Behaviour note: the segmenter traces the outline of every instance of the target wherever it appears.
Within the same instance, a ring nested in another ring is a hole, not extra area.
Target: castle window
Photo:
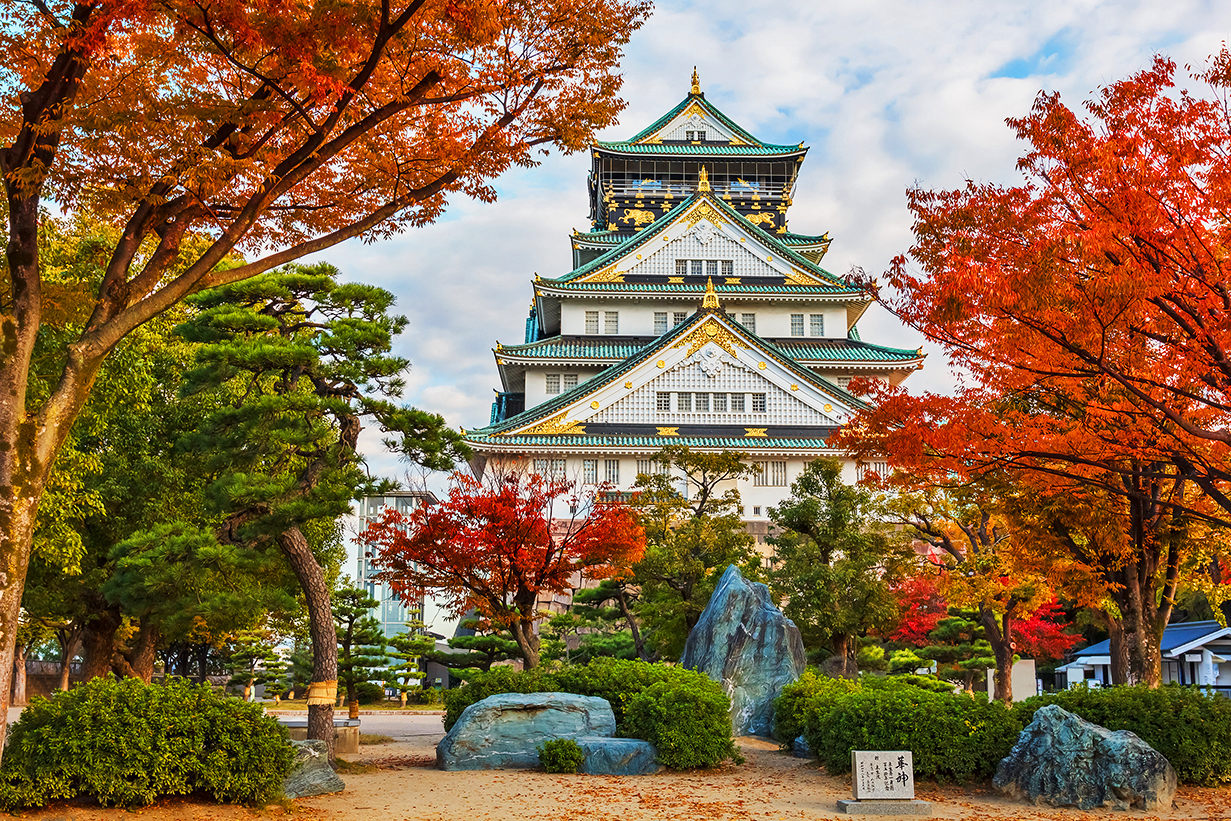
[[[669,412],[671,409],[671,394],[668,392],[657,392],[656,397],[656,410],[660,412]]]
[[[696,131],[688,130],[686,133],[686,140],[691,141],[696,139]]]
[[[756,331],[756,315],[753,313],[741,313],[740,323],[749,331],[755,333]]]
[[[605,461],[605,481],[613,485],[619,485],[619,460],[609,459]]]
[[[565,473],[565,459],[536,459],[534,462],[534,472],[545,478],[554,479],[563,478]]]
[[[726,412],[728,407],[727,398],[727,393],[715,393],[713,396],[713,410],[716,412]]]
[[[609,334],[619,334],[619,315],[618,311],[606,311],[604,314],[604,333]]]
[[[733,266],[733,260],[720,260],[722,277],[731,277],[734,275]]]
[[[560,374],[546,374],[545,379],[545,392],[549,395],[555,395],[560,393],[561,389],[561,379]]]
[[[562,388],[566,391],[578,386],[578,374],[562,374]]]
[[[682,392],[677,394],[677,405],[676,410],[680,412],[692,412],[692,394],[690,393]]]
[[[754,463],[762,469],[754,478],[754,486],[773,487],[786,486],[786,462],[771,462],[765,461]]]
[[[687,319],[688,315],[687,312],[678,311],[673,313],[673,326],[677,326],[684,323]]]
[[[595,459],[587,459],[583,461],[583,483],[591,485],[597,484],[598,466],[598,461]]]
[[[821,314],[812,314],[810,317],[810,336],[824,336],[824,316]]]
[[[585,311],[585,332],[588,334],[599,334],[599,311]]]
[[[712,278],[719,276],[719,264],[718,260],[706,260],[707,277],[708,276]]]
[[[850,376],[839,376],[837,379],[837,383],[839,387],[845,390],[848,390],[852,377]]]
[[[766,394],[762,393],[751,394],[751,412],[756,413],[766,413]]]
[[[661,335],[667,332],[668,328],[668,314],[665,312],[654,312],[654,333],[657,335]]]
[[[703,260],[690,260],[690,273],[694,276],[703,276]]]
[[[790,318],[791,336],[796,337],[800,337],[804,336],[804,314],[791,314]]]
[[[689,261],[685,259],[676,259],[676,276],[686,276],[688,273],[688,269]]]
[[[743,413],[745,410],[745,395],[741,393],[734,393],[730,395],[730,410],[734,413]]]
[[[709,412],[710,408],[710,394],[706,392],[707,393],[697,393],[695,397],[695,410],[698,412]]]

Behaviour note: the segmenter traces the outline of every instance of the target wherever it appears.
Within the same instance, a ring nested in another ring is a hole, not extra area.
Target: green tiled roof
[[[602,337],[568,338],[557,336],[524,345],[504,346],[497,352],[497,356],[518,356],[542,358],[547,360],[598,359],[622,360],[635,355],[654,340],[606,339]],[[776,348],[786,356],[794,360],[853,361],[891,362],[916,359],[920,356],[915,350],[890,348],[851,340],[834,339],[830,340],[777,341]]]
[[[788,246],[795,245],[809,245],[822,243],[828,239],[824,234],[820,235],[806,235],[789,232],[783,233],[775,233],[775,237]]]
[[[619,257],[640,247],[665,229],[675,214],[688,207],[698,200],[704,198],[770,248],[797,265],[834,283],[835,289],[821,293],[844,292],[860,293],[860,289],[849,285],[831,273],[821,268],[779,240],[776,235],[750,222],[724,201],[710,193],[696,192],[661,216],[645,229],[629,237],[628,241],[617,246],[560,278],[542,280],[547,283],[560,284],[571,281],[598,270],[613,262]],[[623,283],[609,284],[604,287],[636,290],[632,285]],[[795,287],[812,288],[821,286],[790,286]],[[684,291],[696,286],[685,286]],[[749,286],[731,286],[739,289]],[[644,287],[639,290],[651,290]]]
[[[632,238],[633,234],[628,232],[612,231],[594,231],[575,234],[570,237],[576,241],[596,244],[617,245]],[[820,244],[828,239],[825,235],[806,235],[789,232],[773,234],[779,241],[788,246]]]
[[[677,338],[691,331],[706,315],[698,311],[690,318],[625,360],[609,367],[587,381],[513,417],[473,432],[477,434],[493,434],[523,426],[547,417],[586,395],[616,380],[670,345]],[[775,355],[790,370],[802,379],[841,399],[851,407],[861,407],[866,404],[855,396],[831,383],[792,359],[779,348],[735,323],[731,323],[739,333],[746,336],[757,346]]]
[[[685,445],[691,447],[737,449],[787,448],[810,449],[822,449],[826,447],[826,440],[814,438],[793,439],[760,437],[692,437],[682,436],[670,437],[648,436],[600,436],[568,435],[548,436],[540,435],[494,436],[478,431],[472,432],[468,431],[464,438],[468,441],[478,443],[496,443],[504,445],[556,447],[581,446],[604,447],[645,447],[660,449],[667,445]]]
[[[575,291],[599,291],[616,290],[624,292],[659,292],[705,294],[705,286],[698,284],[674,283],[655,283],[567,282],[544,280],[541,285],[557,289]],[[858,292],[859,289],[843,284],[823,285],[790,285],[714,284],[715,291],[720,294],[781,294],[785,295],[828,294]]]
[[[595,143],[596,148],[613,152],[639,154],[719,155],[748,156],[787,156],[804,153],[808,150],[799,146],[792,146],[768,144],[763,146],[753,145],[664,144],[656,143],[635,144],[628,142],[600,142]]]
[[[786,151],[799,151],[803,149],[799,146],[785,146],[766,144],[729,118],[701,94],[690,93],[683,100],[653,123],[627,141],[619,142],[598,143],[599,146],[608,147],[615,146],[645,147],[631,145],[641,140],[647,138],[665,126],[692,103],[696,103],[749,145],[745,146],[714,146],[719,147],[737,149],[737,151],[716,153],[749,153],[758,149],[780,149]],[[701,146],[681,146],[681,148],[694,149]]]

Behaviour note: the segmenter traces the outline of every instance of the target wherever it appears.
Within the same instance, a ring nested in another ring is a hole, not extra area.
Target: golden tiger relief
[[[656,217],[651,211],[638,209],[625,209],[624,214],[619,221],[626,223],[630,223],[634,226],[648,225],[654,221]]]
[[[756,214],[746,215],[746,219],[754,225],[768,225],[772,226],[774,223],[774,218],[772,213],[757,213]]]

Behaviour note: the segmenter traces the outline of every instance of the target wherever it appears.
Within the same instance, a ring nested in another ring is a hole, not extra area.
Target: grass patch
[[[335,771],[341,775],[354,775],[367,774],[378,772],[380,768],[374,765],[360,762],[351,762],[339,757],[335,759]]]
[[[381,734],[369,734],[361,733],[359,736],[359,745],[377,745],[393,743],[395,739],[389,736]]]

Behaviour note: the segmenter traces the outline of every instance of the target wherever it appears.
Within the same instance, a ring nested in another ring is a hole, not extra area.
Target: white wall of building
[[[667,313],[668,329],[675,326],[675,314],[682,313],[690,316],[698,310],[699,298],[695,295],[676,301],[667,300],[650,302],[639,300],[595,299],[568,299],[561,303],[561,334],[568,336],[587,336],[586,311],[598,311],[598,336],[655,336],[655,313]],[[819,338],[845,338],[848,331],[845,306],[822,301],[778,301],[774,303],[723,297],[723,310],[743,323],[745,314],[754,315],[754,332],[763,338],[792,338],[791,316],[803,314],[804,318],[803,340]],[[815,313],[823,316],[823,334],[813,336],[810,317]],[[613,333],[606,332],[608,312],[618,315],[618,330]]]

